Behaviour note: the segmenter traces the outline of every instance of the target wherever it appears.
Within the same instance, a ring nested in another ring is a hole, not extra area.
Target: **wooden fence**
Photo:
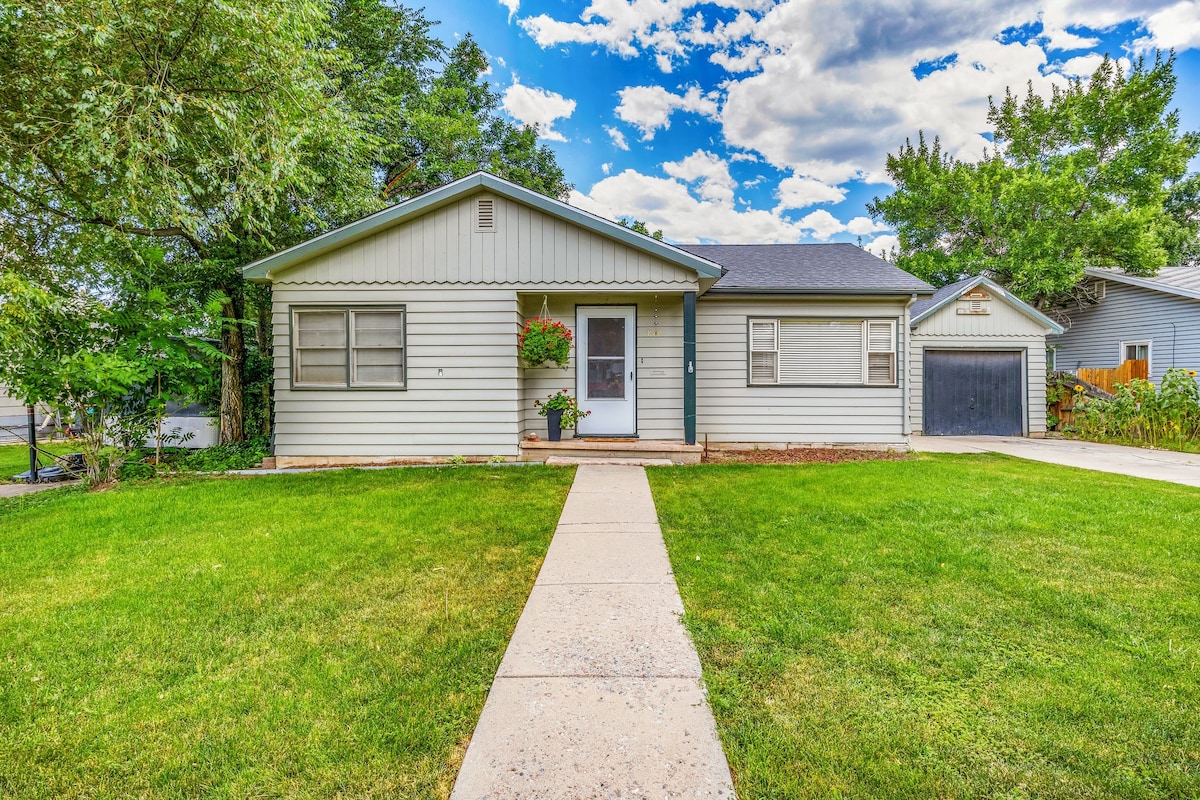
[[[1111,394],[1116,384],[1127,384],[1133,379],[1149,380],[1148,360],[1127,360],[1116,368],[1107,369],[1099,368],[1083,368],[1075,371],[1079,378]]]

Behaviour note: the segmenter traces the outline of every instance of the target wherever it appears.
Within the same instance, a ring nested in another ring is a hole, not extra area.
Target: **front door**
[[[581,436],[632,436],[636,433],[635,345],[636,306],[582,306],[577,308],[577,394],[581,408],[592,413],[579,422],[575,433]]]

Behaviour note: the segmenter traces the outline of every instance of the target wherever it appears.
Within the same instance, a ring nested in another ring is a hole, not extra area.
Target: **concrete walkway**
[[[946,453],[994,452],[1027,459],[1099,471],[1170,482],[1200,487],[1200,455],[1176,452],[1052,438],[1038,439],[1011,437],[988,437],[912,436],[911,446],[916,452]]]
[[[630,466],[580,466],[546,558],[499,669],[452,794],[452,800],[639,798],[733,798],[731,778],[704,691],[697,654],[678,617],[684,611],[670,567],[644,469]]]
[[[46,483],[30,484],[26,483],[10,484],[0,484],[0,499],[13,497],[71,486],[78,485],[80,481],[66,481],[68,482]]]

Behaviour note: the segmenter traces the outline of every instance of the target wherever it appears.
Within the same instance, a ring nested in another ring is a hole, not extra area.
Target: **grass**
[[[568,469],[480,467],[341,472],[232,479],[178,479],[90,494],[70,489],[0,503],[0,792],[3,798],[446,797],[494,674],[542,559],[573,475]]]
[[[941,456],[904,461],[794,467],[721,466],[649,471],[664,532],[740,798],[1196,798],[1200,791],[1200,490],[993,456]]]
[[[20,444],[0,445],[0,484],[13,482],[13,476],[29,470],[29,453],[28,444]],[[80,451],[79,443],[73,442],[57,441],[53,442],[39,442],[39,448],[55,454],[62,454]],[[53,462],[48,456],[40,455],[40,463],[44,466],[48,466]]]

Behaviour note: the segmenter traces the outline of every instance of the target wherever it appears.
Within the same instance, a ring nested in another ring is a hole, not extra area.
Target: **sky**
[[[922,131],[956,157],[976,161],[988,146],[987,99],[1011,89],[1022,95],[1030,83],[1041,95],[1091,73],[1106,53],[1127,67],[1135,58],[1174,48],[1178,83],[1174,100],[1183,130],[1200,130],[1200,0],[1065,0],[1037,3],[1007,0],[715,0],[442,0],[426,5],[427,18],[440,21],[434,32],[450,44],[470,32],[490,57],[489,85],[503,98],[503,112],[519,124],[536,125],[574,187],[569,203],[607,218],[639,218],[674,242],[860,242],[874,252],[887,252],[897,243],[892,231],[868,215],[867,202],[893,191],[884,169],[886,157]]]

